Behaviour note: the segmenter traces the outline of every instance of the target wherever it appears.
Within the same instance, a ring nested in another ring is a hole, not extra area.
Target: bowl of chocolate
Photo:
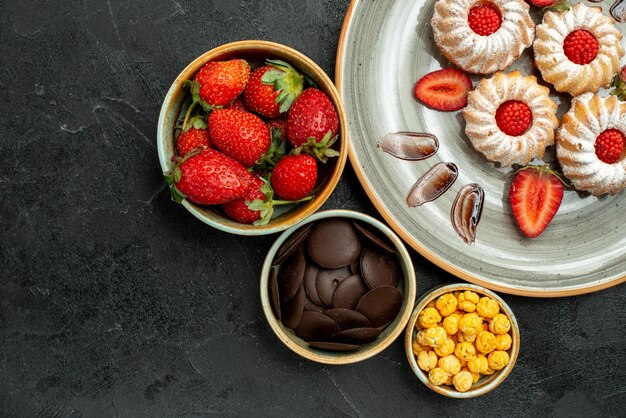
[[[330,210],[317,213],[283,233],[270,248],[262,268],[260,287],[262,309],[272,330],[287,347],[299,355],[313,361],[326,364],[350,364],[370,358],[385,349],[401,334],[411,315],[416,293],[416,282],[413,264],[404,245],[394,232],[381,222],[365,214],[347,210]]]

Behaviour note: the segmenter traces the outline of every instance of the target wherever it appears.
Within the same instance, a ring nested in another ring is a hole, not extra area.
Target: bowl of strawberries
[[[209,51],[197,58],[182,71],[171,86],[163,102],[158,123],[157,138],[160,163],[174,201],[180,203],[193,215],[205,223],[222,231],[242,235],[263,235],[283,231],[305,219],[323,204],[337,185],[347,159],[347,122],[341,99],[333,83],[321,68],[302,53],[280,44],[255,40],[225,44]]]

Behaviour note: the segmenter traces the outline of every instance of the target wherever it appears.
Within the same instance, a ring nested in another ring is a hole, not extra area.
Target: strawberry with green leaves
[[[184,159],[178,158],[172,172],[165,173],[164,177],[169,185],[173,200],[180,203],[184,197],[195,203],[205,205],[213,205],[222,204],[243,197],[251,186],[254,178],[240,163],[215,150],[209,149],[202,151],[197,149]]]
[[[216,109],[208,115],[208,124],[211,140],[214,146],[226,155],[236,160],[246,167],[252,167],[268,150],[271,142],[269,130],[266,124],[257,116],[251,113],[233,109]]]
[[[531,238],[535,238],[543,232],[558,211],[563,197],[563,182],[558,174],[545,166],[526,166],[518,171],[513,181],[509,194],[509,199],[516,222],[524,234]]]
[[[277,196],[283,199],[294,201],[302,199],[310,195],[314,189],[317,179],[317,164],[315,159],[309,155],[305,154],[289,155],[282,158],[275,166],[272,172],[271,179],[271,184]]]
[[[275,119],[286,113],[290,108],[293,102],[303,92],[303,76],[296,71],[292,66],[285,62],[280,60],[267,60],[265,65],[253,71],[250,76],[248,83],[244,91],[244,99],[247,108],[253,112],[267,119]]]
[[[274,199],[274,192],[270,184],[264,179],[256,176],[253,183],[244,197],[221,205],[222,209],[228,217],[238,222],[247,224],[264,225],[270,221],[274,212],[274,207],[281,205],[285,205],[299,203],[313,198],[308,196],[298,201],[292,201],[278,200]]]
[[[177,137],[176,142],[176,149],[179,156],[183,157],[193,150],[199,147],[203,149],[212,148],[212,144],[210,139],[210,135],[206,123],[202,117],[196,116],[190,120],[189,127],[183,128]]]
[[[295,148],[308,142],[311,137],[316,142],[321,142],[330,131],[330,138],[334,137],[338,134],[339,121],[337,112],[332,102],[328,96],[318,89],[312,87],[304,90],[292,105],[289,111],[287,119],[287,138]]]

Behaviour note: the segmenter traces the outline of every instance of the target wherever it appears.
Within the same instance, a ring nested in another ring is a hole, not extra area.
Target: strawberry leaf
[[[329,130],[322,139],[321,141],[317,142],[315,138],[312,137],[308,138],[307,143],[301,145],[292,151],[292,155],[298,155],[301,153],[309,154],[324,163],[330,158],[340,156],[339,152],[331,148],[338,138],[338,134],[331,138],[332,132]]]
[[[163,173],[164,178],[169,187],[170,191],[171,199],[177,203],[181,203],[186,196],[176,187],[175,183],[180,181],[182,175],[179,167],[175,167],[173,171],[170,171]]]
[[[271,142],[267,152],[259,159],[253,169],[253,171],[270,171],[286,153],[286,144],[282,137],[282,129],[276,128],[271,128]]]
[[[275,101],[280,104],[279,110],[282,114],[288,111],[296,98],[302,93],[304,85],[303,76],[299,73],[289,64],[280,60],[271,60],[267,59],[266,64],[275,68],[269,70],[264,73],[261,79],[262,83],[272,85],[278,93]]]
[[[611,95],[615,95],[622,101],[626,100],[626,83],[622,77],[620,72],[615,76],[611,85],[614,88],[610,92]]]
[[[568,1],[569,0],[556,0],[555,3],[550,6],[545,7],[542,9],[547,10],[551,10],[559,12],[565,12],[569,10],[570,9],[570,5]]]

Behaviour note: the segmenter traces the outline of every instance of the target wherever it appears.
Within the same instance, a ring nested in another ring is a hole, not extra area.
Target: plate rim
[[[350,135],[350,130],[348,125],[348,154],[351,165],[361,185],[378,212],[395,232],[411,247],[433,264],[461,279],[487,288],[491,290],[514,295],[545,298],[574,296],[596,292],[618,285],[626,281],[626,274],[611,279],[597,280],[587,284],[557,288],[549,290],[538,288],[529,288],[522,286],[517,287],[493,282],[481,277],[459,269],[421,245],[406,231],[400,225],[379,199],[371,184],[367,180],[362,170]],[[342,25],[337,48],[335,67],[335,84],[343,101],[343,70],[349,31],[360,0],[351,0]]]

